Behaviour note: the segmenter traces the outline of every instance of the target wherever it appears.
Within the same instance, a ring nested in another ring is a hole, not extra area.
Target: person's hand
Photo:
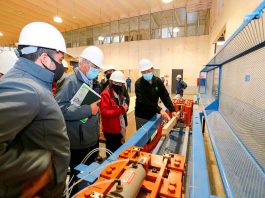
[[[95,102],[90,105],[91,109],[92,115],[96,115],[98,113],[99,109],[98,103],[101,101],[99,100]]]
[[[171,120],[170,119],[169,115],[163,110],[161,109],[160,113],[162,117],[162,119],[166,120],[167,121]]]
[[[124,108],[125,112],[128,110],[128,105],[125,103],[123,103],[122,106]]]
[[[177,117],[178,120],[180,116],[180,112],[172,112],[172,117]]]
[[[46,170],[44,171],[42,175],[41,175],[37,178],[33,179],[35,180],[29,182],[25,184],[21,194],[20,198],[31,198],[36,197],[36,194],[46,186],[49,182],[53,180],[53,171],[51,163],[50,163]]]

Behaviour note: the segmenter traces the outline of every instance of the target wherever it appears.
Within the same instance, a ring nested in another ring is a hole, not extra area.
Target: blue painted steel
[[[219,72],[218,87],[218,94],[217,98],[218,102],[218,110],[219,108],[219,102],[221,91],[221,86],[222,72],[222,66],[220,66],[219,68]]]
[[[219,98],[218,100],[218,98],[216,99],[210,104],[206,107],[205,106],[205,110],[218,111]]]
[[[232,35],[225,43],[225,44],[221,50],[213,57],[209,63],[210,63],[220,54],[222,50],[224,50],[227,45],[244,29],[250,22],[258,16],[262,15],[263,10],[265,7],[265,0],[263,0],[257,8],[251,13],[246,15],[243,23]]]
[[[217,145],[213,136],[211,132],[212,131],[211,126],[208,121],[208,117],[206,117],[210,114],[208,113],[204,110],[203,109],[205,116],[206,125],[208,129],[209,133],[209,135],[211,139],[212,146],[214,150],[216,159],[219,169],[222,179],[222,180],[227,197],[232,198],[234,198],[234,196],[228,180],[226,176],[224,168],[220,155],[218,151]]]
[[[206,65],[201,71],[202,72],[208,72],[214,69],[218,68],[218,66],[214,65],[215,66],[210,65]]]
[[[75,169],[76,170],[81,172],[76,176],[80,179],[83,178],[85,182],[93,183],[97,178],[104,167],[105,167],[110,163],[116,160],[120,153],[125,149],[131,146],[140,146],[140,147],[144,146],[156,130],[160,123],[161,122],[160,115],[156,115],[151,119],[142,127],[127,141],[118,149],[101,164],[100,165],[97,163],[93,163],[88,166],[83,164],[78,165]],[[93,170],[94,171],[92,175],[90,174]],[[100,169],[96,171],[95,172],[96,169]]]
[[[193,141],[192,150],[192,172],[190,195],[191,198],[206,198],[211,196],[210,191],[210,186],[208,176],[208,175],[205,152],[204,148],[204,144],[201,125],[199,112],[198,109],[198,105],[194,105],[193,110],[193,128],[192,143]]]

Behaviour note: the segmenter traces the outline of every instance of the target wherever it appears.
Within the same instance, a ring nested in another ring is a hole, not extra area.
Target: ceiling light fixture
[[[217,44],[219,46],[226,44],[225,43],[225,39],[223,35],[218,39]]]
[[[181,30],[177,27],[174,27],[173,30],[174,33],[177,33]]]
[[[224,45],[225,43],[225,41],[217,41],[217,45],[220,46]]]
[[[168,3],[172,2],[172,0],[162,0],[163,3]]]
[[[63,21],[61,17],[60,16],[56,16],[53,18],[54,22],[58,23],[62,23]]]
[[[4,35],[1,31],[0,34],[1,37]]]

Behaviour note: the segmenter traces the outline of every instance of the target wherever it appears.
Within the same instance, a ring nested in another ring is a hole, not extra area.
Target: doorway
[[[181,75],[183,80],[183,69],[172,69],[172,81],[171,86],[172,84],[171,89],[171,93],[174,94],[176,93],[176,79],[177,75]]]

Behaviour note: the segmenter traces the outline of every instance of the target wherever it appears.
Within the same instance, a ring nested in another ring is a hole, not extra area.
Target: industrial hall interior
[[[265,198],[265,112],[265,0],[22,0],[0,0],[0,198],[227,198]]]

